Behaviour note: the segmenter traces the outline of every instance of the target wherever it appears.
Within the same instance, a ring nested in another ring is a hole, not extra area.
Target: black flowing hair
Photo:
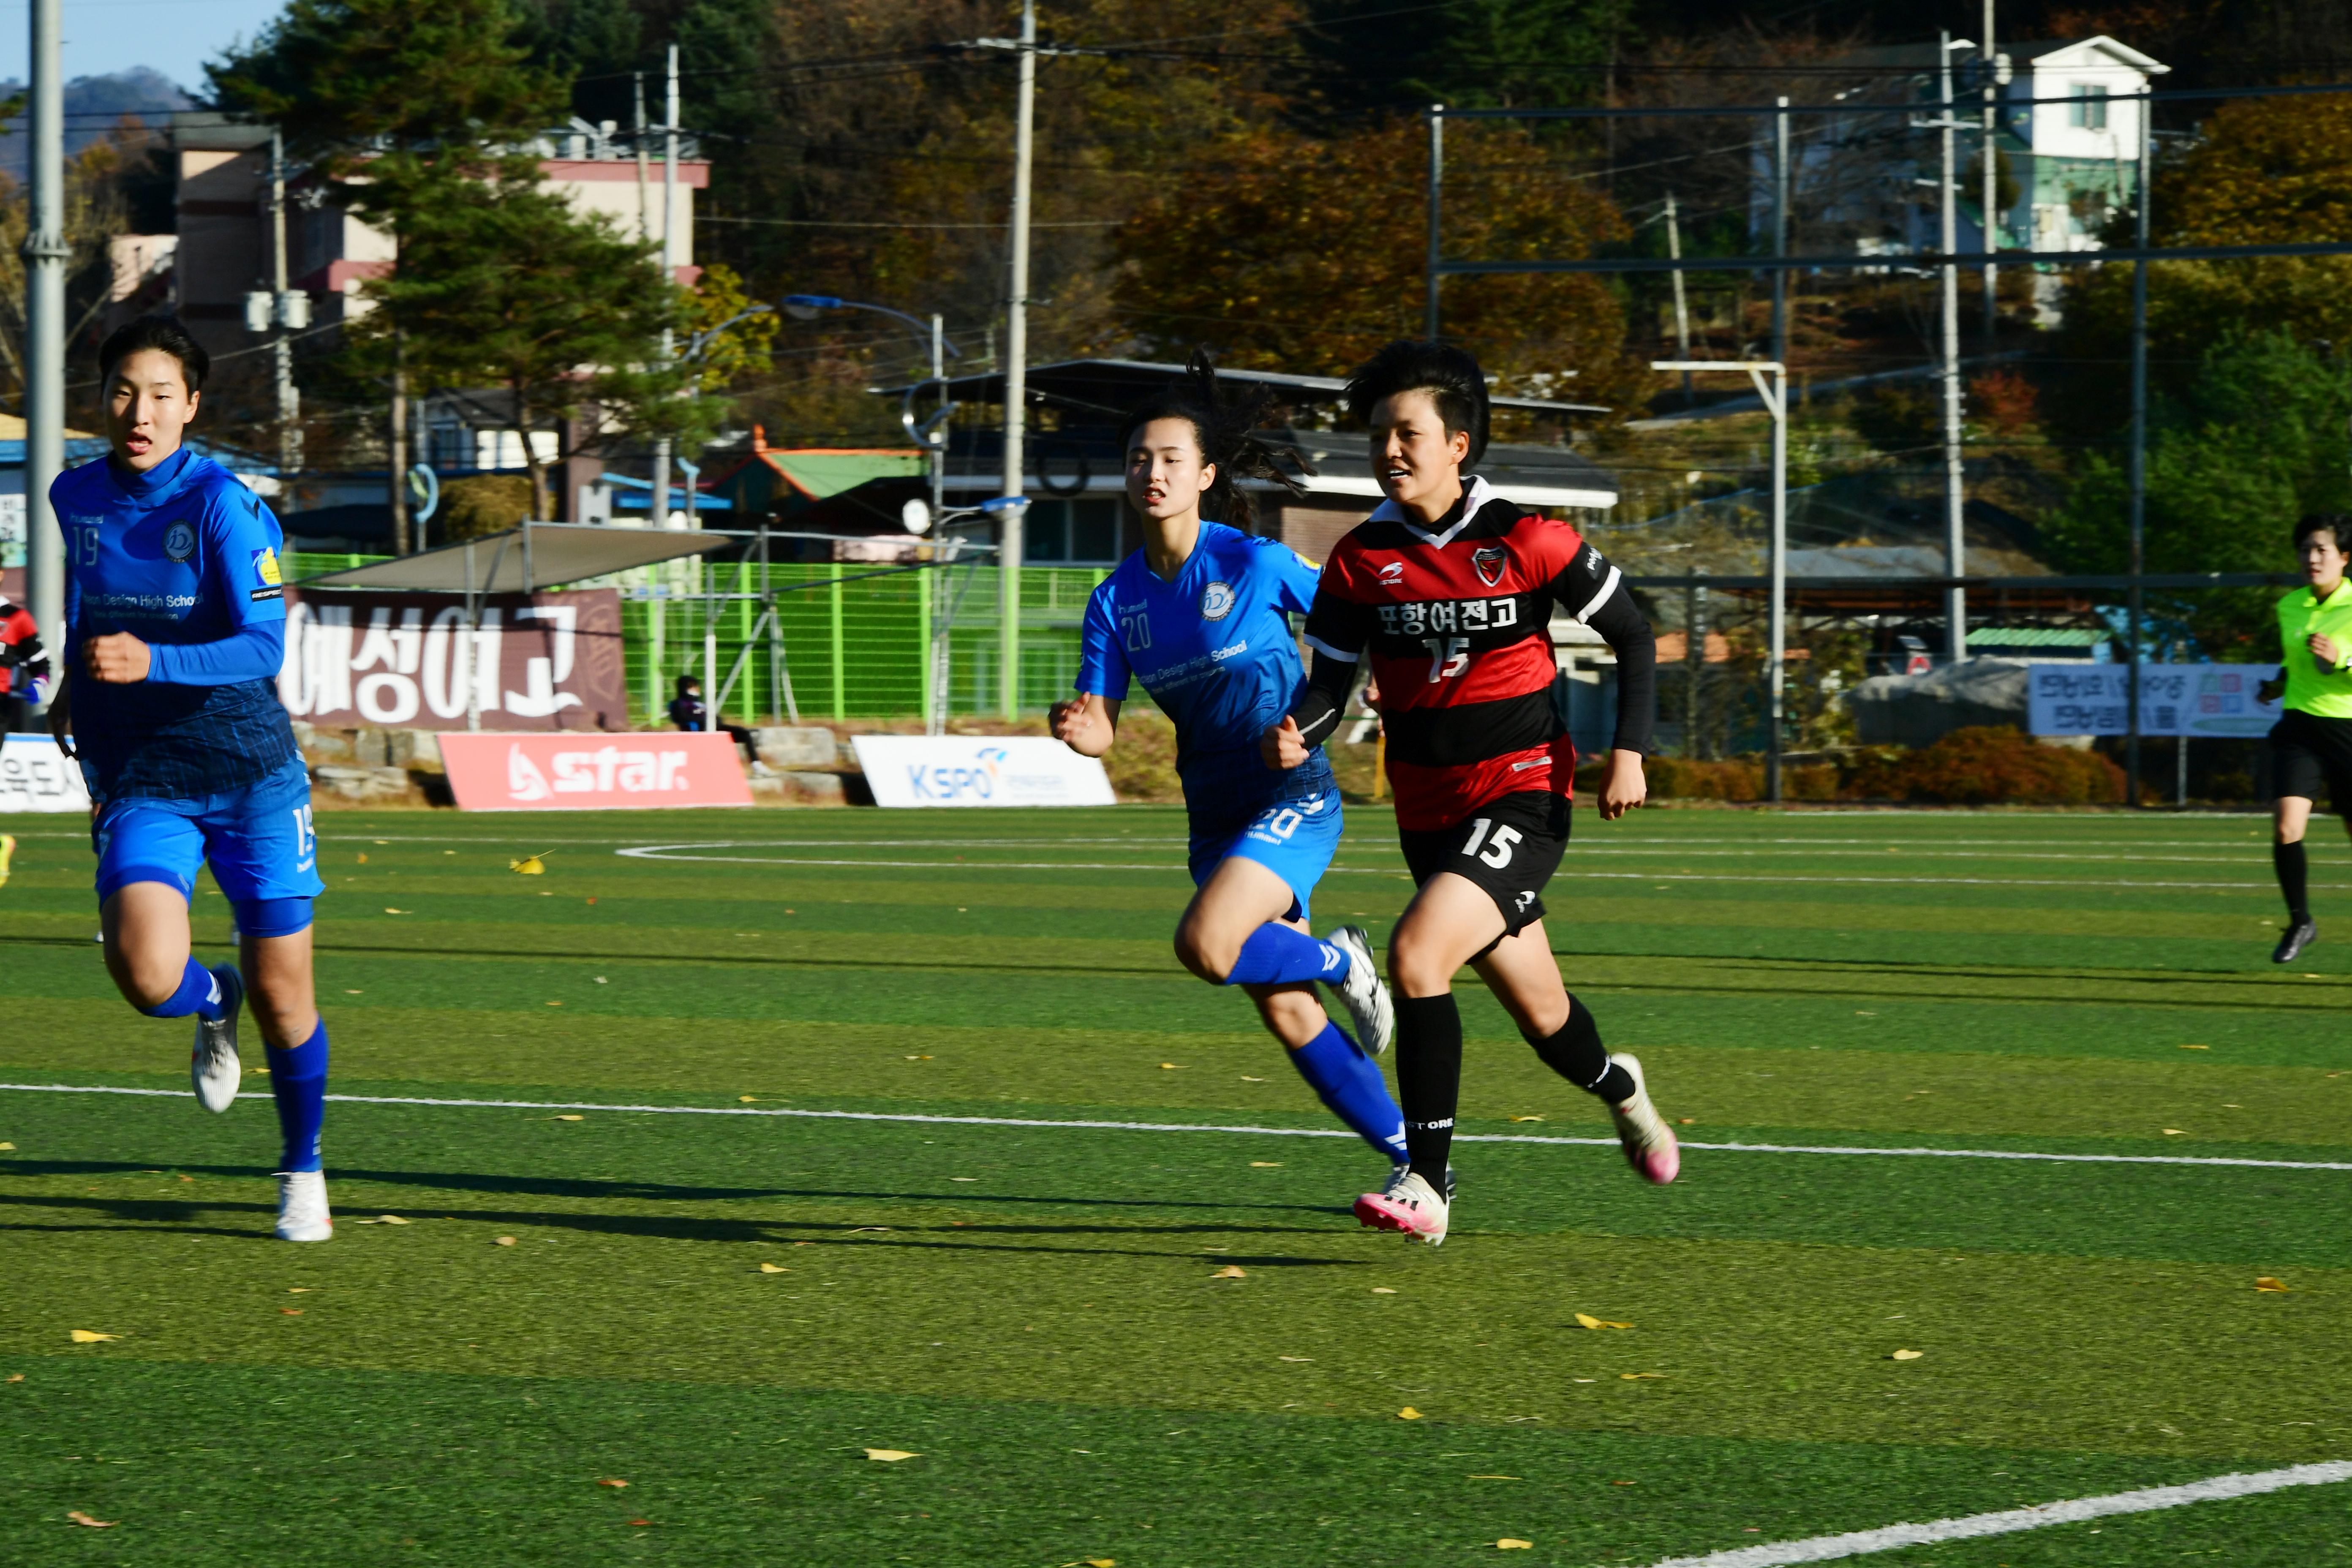
[[[1125,423],[1121,444],[1123,463],[1129,440],[1146,423],[1163,418],[1181,418],[1192,425],[1202,460],[1215,467],[1215,479],[1202,499],[1202,516],[1247,531],[1254,521],[1254,506],[1237,481],[1248,478],[1277,483],[1294,496],[1304,495],[1304,487],[1276,462],[1277,453],[1286,453],[1309,475],[1314,471],[1294,449],[1275,447],[1255,434],[1272,412],[1276,399],[1263,384],[1229,397],[1218,382],[1213,364],[1205,350],[1194,349],[1182,376],[1130,410]]]
[[[1374,407],[1384,399],[1412,390],[1429,394],[1448,437],[1467,432],[1471,442],[1461,469],[1469,472],[1481,460],[1488,444],[1491,416],[1489,396],[1482,369],[1472,354],[1454,345],[1428,341],[1402,340],[1386,345],[1353,374],[1345,395],[1349,412],[1360,424],[1368,424]]]

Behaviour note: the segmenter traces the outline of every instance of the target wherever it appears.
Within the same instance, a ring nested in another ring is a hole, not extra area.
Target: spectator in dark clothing
[[[684,673],[677,679],[675,697],[667,707],[668,715],[677,730],[694,732],[716,730],[729,734],[743,752],[755,773],[763,775],[770,771],[759,758],[752,733],[749,729],[719,721],[713,723],[703,702],[699,678]]]

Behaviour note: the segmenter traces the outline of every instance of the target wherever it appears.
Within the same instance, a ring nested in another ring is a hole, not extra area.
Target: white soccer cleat
[[[1635,1057],[1621,1053],[1611,1056],[1612,1064],[1622,1068],[1633,1080],[1634,1091],[1628,1099],[1609,1107],[1625,1156],[1635,1172],[1654,1185],[1673,1183],[1679,1172],[1679,1152],[1677,1141],[1647,1096],[1642,1068]]]
[[[224,964],[210,971],[221,994],[223,1016],[215,1021],[198,1016],[190,1071],[195,1095],[202,1108],[216,1114],[227,1111],[236,1097],[241,1080],[241,1065],[236,1047],[238,1020],[246,994],[241,976],[234,964]]]
[[[1369,934],[1362,928],[1351,925],[1339,927],[1323,941],[1348,956],[1348,971],[1342,978],[1324,982],[1337,993],[1354,1022],[1358,1042],[1366,1052],[1376,1058],[1388,1051],[1394,1036],[1394,1016],[1391,996],[1380,975],[1370,944]]]
[[[1363,1226],[1392,1231],[1433,1247],[1442,1245],[1447,1234],[1449,1202],[1405,1163],[1397,1164],[1383,1192],[1361,1195],[1354,1205],[1354,1213]]]
[[[278,1173],[278,1205],[275,1233],[277,1239],[292,1242],[319,1242],[331,1239],[333,1226],[322,1172]]]

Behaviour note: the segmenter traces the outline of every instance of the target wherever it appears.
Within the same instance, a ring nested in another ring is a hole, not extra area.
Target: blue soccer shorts
[[[1223,860],[1238,857],[1263,864],[1282,879],[1294,893],[1294,902],[1285,920],[1309,921],[1312,891],[1336,854],[1343,826],[1342,799],[1335,787],[1300,800],[1277,802],[1267,806],[1237,830],[1224,825],[1204,830],[1196,824],[1190,841],[1188,868],[1196,886],[1203,886]]]
[[[164,882],[192,899],[197,872],[207,862],[235,912],[238,932],[248,937],[294,935],[312,923],[311,900],[326,890],[316,868],[317,855],[307,772],[298,757],[264,780],[238,789],[194,799],[127,798],[107,802],[93,825],[92,837],[99,861],[95,889],[101,903],[124,886],[137,882]]]

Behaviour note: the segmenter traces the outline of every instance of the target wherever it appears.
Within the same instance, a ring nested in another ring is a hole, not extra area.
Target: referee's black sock
[[[2290,913],[2291,922],[2299,924],[2311,920],[2307,905],[2307,862],[2304,842],[2299,840],[2293,843],[2276,843],[2273,847],[2274,870]]]
[[[1530,1045],[1546,1065],[1571,1083],[1614,1105],[1633,1094],[1635,1085],[1630,1074],[1611,1062],[1590,1009],[1569,994],[1570,1015],[1561,1027],[1547,1038],[1528,1037]]]
[[[1455,1000],[1450,993],[1430,997],[1396,997],[1396,1073],[1412,1169],[1443,1194],[1458,1100],[1463,1046],[1460,1016]]]

